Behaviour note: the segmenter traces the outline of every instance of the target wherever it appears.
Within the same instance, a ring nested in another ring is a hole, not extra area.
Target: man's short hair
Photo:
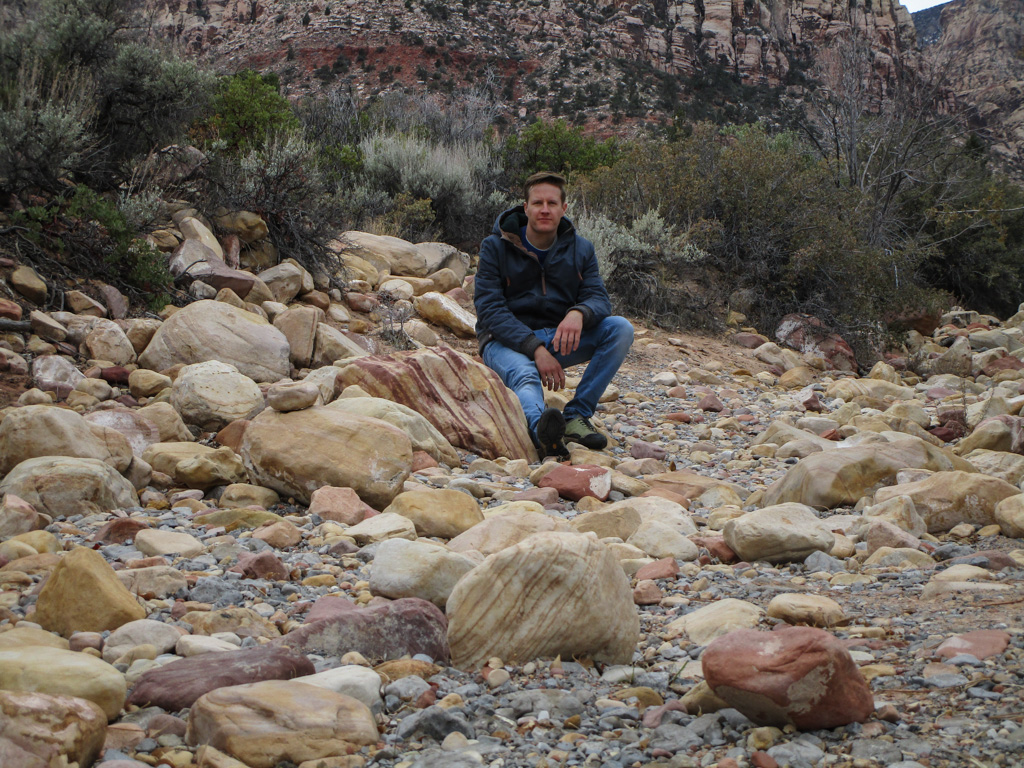
[[[539,184],[545,183],[557,186],[560,190],[561,202],[565,203],[565,191],[566,181],[565,177],[558,173],[545,171],[541,171],[533,174],[527,178],[524,184],[524,201],[528,201],[530,192],[533,187]]]

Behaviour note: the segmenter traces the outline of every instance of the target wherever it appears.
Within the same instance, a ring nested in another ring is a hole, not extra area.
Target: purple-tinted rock
[[[352,611],[357,610],[358,606],[355,602],[339,596],[326,595],[317,599],[307,613],[303,623],[309,624],[320,621],[336,618],[347,615]]]
[[[667,457],[667,450],[663,447],[641,440],[637,440],[631,445],[630,454],[634,459],[640,459],[651,458],[660,461]]]
[[[285,581],[290,579],[290,569],[271,551],[265,550],[256,554],[245,552],[239,553],[237,564],[228,570],[240,573],[247,578]]]
[[[218,688],[274,679],[286,680],[315,673],[315,667],[302,653],[292,648],[279,645],[267,645],[250,649],[204,654],[175,661],[142,674],[127,701],[140,707],[157,706],[171,713],[190,707],[200,696]]]
[[[105,524],[92,536],[91,541],[95,543],[118,544],[134,541],[135,535],[140,531],[150,527],[147,523],[141,520],[132,518],[117,518]]]
[[[1004,552],[997,550],[982,550],[969,555],[955,558],[946,561],[947,565],[968,564],[992,570],[999,571],[1009,568],[1020,568],[1018,562]]]
[[[306,624],[273,643],[303,651],[328,656],[340,656],[354,650],[371,660],[396,659],[406,655],[424,654],[439,663],[449,661],[450,654],[447,639],[447,621],[443,612],[430,602],[417,598],[403,598],[383,604],[351,609],[333,618]]]

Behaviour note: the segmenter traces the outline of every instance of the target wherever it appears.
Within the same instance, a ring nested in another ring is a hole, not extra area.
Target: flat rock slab
[[[173,662],[143,674],[131,692],[128,702],[140,706],[157,706],[172,712],[187,708],[203,695],[219,688],[266,680],[286,680],[315,673],[314,665],[301,653],[286,647],[268,645],[251,649],[199,655]]]
[[[327,656],[340,656],[352,651],[358,652],[368,659],[395,659],[407,655],[425,654],[436,662],[447,662],[450,655],[447,638],[448,622],[441,610],[428,601],[417,598],[404,598],[385,604],[349,610],[333,617],[309,624],[295,630],[276,642],[301,652],[315,653]]]

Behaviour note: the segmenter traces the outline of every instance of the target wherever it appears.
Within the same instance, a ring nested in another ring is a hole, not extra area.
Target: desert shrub
[[[383,190],[393,199],[404,192],[415,200],[429,199],[437,222],[446,238],[456,243],[478,240],[483,232],[489,230],[491,221],[498,212],[491,203],[490,189],[499,170],[489,147],[481,142],[468,142],[452,145],[437,144],[415,136],[399,134],[379,134],[362,142],[360,148],[363,158],[364,184]]]
[[[45,205],[28,208],[11,214],[11,225],[4,233],[7,240],[16,239],[18,249],[28,261],[50,275],[101,280],[118,288],[135,300],[143,300],[153,309],[161,307],[171,300],[172,279],[167,267],[166,257],[144,241],[116,204],[87,187],[79,185],[68,195],[54,197]]]
[[[56,193],[68,180],[83,181],[96,188],[111,189],[123,179],[124,161],[134,154],[152,149],[158,142],[171,140],[202,109],[209,78],[192,64],[176,58],[156,44],[139,25],[135,27],[130,4],[117,0],[45,0],[38,4],[23,4],[11,8],[4,29],[0,31],[0,176],[0,190],[17,194],[33,188],[46,193]]]
[[[338,231],[345,228],[346,222],[341,201],[317,163],[317,147],[295,133],[269,139],[261,146],[242,153],[225,150],[213,152],[207,172],[203,198],[211,210],[221,206],[231,210],[248,210],[260,214],[268,225],[270,241],[284,254],[295,259],[313,274],[329,280],[339,277],[343,270],[340,262],[328,245]]]
[[[300,125],[288,102],[279,92],[279,81],[275,74],[260,74],[250,70],[244,70],[223,79],[212,104],[213,114],[209,121],[219,138],[224,141],[229,149],[243,153],[259,148],[297,130]]]

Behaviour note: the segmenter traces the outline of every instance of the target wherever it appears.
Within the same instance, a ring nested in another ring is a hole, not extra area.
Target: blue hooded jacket
[[[535,350],[543,344],[532,330],[556,327],[573,308],[582,312],[584,329],[592,328],[611,314],[610,300],[601,277],[593,245],[577,233],[570,220],[564,217],[560,221],[555,243],[549,249],[543,266],[536,255],[523,248],[519,232],[528,222],[522,205],[504,212],[497,218],[491,234],[481,244],[478,269],[475,279],[474,302],[477,314],[477,332],[480,350],[493,340],[532,358]]]

